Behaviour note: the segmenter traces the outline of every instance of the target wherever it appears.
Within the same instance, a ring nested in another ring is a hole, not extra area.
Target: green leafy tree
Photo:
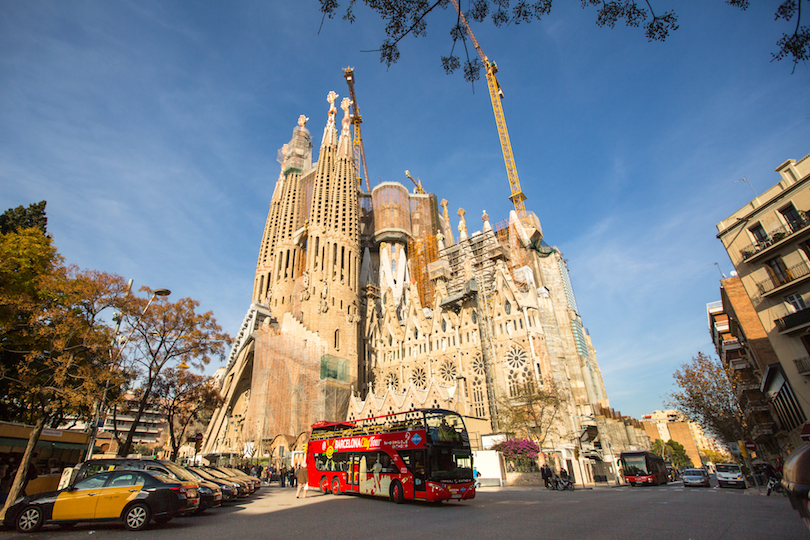
[[[46,233],[47,226],[47,218],[45,214],[46,200],[30,205],[26,208],[22,206],[7,210],[0,216],[0,234],[6,234],[28,228],[37,228]]]
[[[416,38],[427,34],[427,18],[432,12],[450,9],[453,13],[448,20],[452,45],[449,56],[441,56],[442,66],[449,74],[463,66],[459,58],[454,52],[459,40],[467,54],[463,69],[465,80],[472,81],[479,79],[482,65],[474,52],[471,61],[466,32],[451,0],[349,0],[341,11],[339,0],[319,0],[323,18],[333,18],[339,11],[343,12],[343,19],[353,24],[356,20],[355,6],[362,4],[376,13],[385,23],[385,37],[379,48],[381,62],[389,67],[401,57],[398,45],[408,34]],[[680,26],[675,11],[656,10],[653,5],[660,2],[629,0],[580,0],[584,9],[595,9],[597,26],[613,28],[618,22],[630,27],[643,28],[648,41],[663,41]],[[551,13],[554,0],[467,0],[464,15],[468,21],[482,22],[488,18],[497,27],[540,20]],[[792,31],[785,32],[777,44],[777,52],[772,55],[775,60],[792,59],[795,65],[810,58],[810,27],[802,24],[802,8],[809,0],[782,0],[775,13],[775,20],[794,24]],[[749,6],[749,0],[725,0],[726,4],[745,11]]]
[[[693,467],[692,461],[688,456],[684,447],[679,443],[671,439],[666,442],[660,439],[656,439],[652,445],[652,451],[670,462],[673,466],[679,469],[689,468]]]

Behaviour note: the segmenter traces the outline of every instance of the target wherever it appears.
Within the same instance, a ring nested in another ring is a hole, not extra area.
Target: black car
[[[200,497],[199,505],[184,512],[198,514],[209,508],[220,506],[222,498],[221,489],[216,484],[200,482],[185,469],[170,461],[138,458],[101,458],[99,459],[92,459],[78,464],[74,469],[71,478],[75,482],[102,471],[125,469],[133,469],[157,472],[180,481],[197,483]]]
[[[4,525],[9,528],[14,527],[20,532],[26,533],[38,530],[46,523],[54,523],[67,529],[79,522],[122,521],[127,528],[134,531],[145,529],[153,519],[156,523],[165,523],[189,508],[196,509],[199,503],[196,483],[177,481],[162,474],[138,470],[115,470],[92,475],[59,491],[42,493],[20,498],[8,510],[4,519]]]

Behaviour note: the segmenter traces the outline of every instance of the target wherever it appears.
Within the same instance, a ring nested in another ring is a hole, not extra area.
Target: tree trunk
[[[18,497],[22,494],[22,489],[34,454],[34,450],[45,425],[48,416],[43,412],[37,420],[35,425],[31,432],[26,448],[6,500],[5,504],[0,512],[0,520],[4,519],[6,513],[9,507],[13,505]]]
[[[137,427],[138,427],[140,419],[146,407],[151,394],[152,387],[156,378],[156,376],[151,379],[140,400],[138,409],[135,415],[133,423],[128,431],[126,439],[123,445],[118,448],[118,457],[125,457],[129,454]]]

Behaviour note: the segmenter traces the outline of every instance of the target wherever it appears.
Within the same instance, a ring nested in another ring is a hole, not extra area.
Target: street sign
[[[756,444],[752,441],[746,441],[744,444],[744,445],[746,449],[752,451],[756,451]]]

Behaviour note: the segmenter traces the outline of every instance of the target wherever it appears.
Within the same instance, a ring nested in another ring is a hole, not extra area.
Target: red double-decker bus
[[[353,493],[388,497],[398,504],[406,500],[438,502],[454,499],[473,499],[475,495],[471,447],[463,419],[456,412],[439,409],[417,409],[400,413],[339,423],[320,422],[313,425],[307,453],[308,485],[334,494]]]

